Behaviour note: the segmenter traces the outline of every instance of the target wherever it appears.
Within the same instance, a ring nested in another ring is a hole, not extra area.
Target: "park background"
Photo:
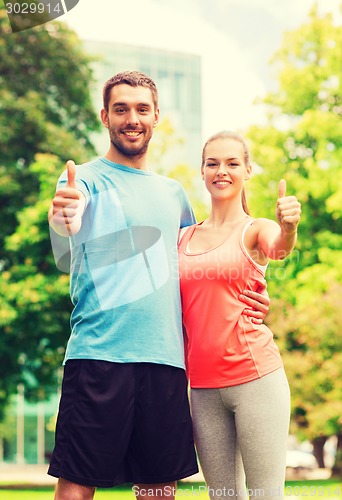
[[[198,219],[206,216],[208,205],[199,181],[200,145],[209,135],[221,129],[236,129],[248,138],[254,162],[254,175],[248,186],[248,200],[253,215],[274,218],[278,179],[285,177],[289,191],[300,199],[303,211],[297,248],[286,261],[271,264],[268,271],[269,293],[273,302],[266,322],[274,332],[283,357],[292,392],[292,434],[298,441],[311,443],[319,468],[324,468],[324,444],[333,442],[335,446],[331,467],[333,476],[342,476],[342,330],[341,326],[342,256],[341,216],[342,206],[341,134],[342,94],[341,71],[342,52],[341,3],[337,0],[289,2],[266,0],[191,0],[187,2],[159,0],[119,2],[80,0],[79,4],[61,19],[20,33],[12,34],[4,8],[0,2],[0,317],[0,462],[23,463],[46,463],[52,448],[62,360],[69,331],[70,304],[67,275],[57,271],[51,251],[46,214],[58,175],[69,157],[80,163],[105,152],[98,115],[99,93],[106,71],[109,77],[118,70],[149,68],[161,89],[162,119],[153,140],[150,161],[154,170],[179,179],[187,189]],[[173,66],[158,74],[158,67],[171,58]]]

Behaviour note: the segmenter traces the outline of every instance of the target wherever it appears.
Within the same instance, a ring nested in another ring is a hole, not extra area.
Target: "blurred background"
[[[247,199],[253,216],[274,218],[278,179],[286,178],[289,193],[297,195],[303,210],[297,247],[285,261],[270,264],[268,271],[268,289],[272,302],[266,321],[274,333],[285,363],[292,394],[292,419],[287,466],[293,470],[321,468],[334,477],[342,477],[342,151],[342,89],[341,72],[342,50],[342,3],[337,0],[187,0],[100,1],[81,0],[69,13],[54,21],[13,34],[3,5],[0,1],[0,405],[0,464],[46,464],[52,451],[64,351],[69,334],[69,277],[56,269],[50,246],[47,211],[65,161],[71,158],[80,164],[106,152],[108,147],[107,130],[100,127],[99,114],[103,82],[122,70],[142,70],[155,80],[160,94],[161,121],[152,140],[149,162],[154,171],[179,179],[187,190],[199,221],[208,214],[208,202],[201,185],[199,170],[202,145],[211,134],[223,129],[236,130],[246,136],[252,152],[254,175],[248,185]]]

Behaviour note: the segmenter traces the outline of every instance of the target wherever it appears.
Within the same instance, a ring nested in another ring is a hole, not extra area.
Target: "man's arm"
[[[251,317],[251,321],[256,324],[262,324],[269,310],[270,300],[268,295],[266,289],[261,293],[249,290],[244,290],[243,293],[239,296],[239,300],[249,307],[243,310],[243,314],[247,316]]]
[[[49,223],[55,232],[62,236],[68,237],[77,234],[81,227],[82,223],[82,216],[85,208],[86,200],[84,195],[81,191],[77,189],[75,180],[76,172],[76,168],[75,163],[71,160],[69,160],[66,165],[67,171],[67,182],[66,186],[57,190],[51,204],[48,214]]]

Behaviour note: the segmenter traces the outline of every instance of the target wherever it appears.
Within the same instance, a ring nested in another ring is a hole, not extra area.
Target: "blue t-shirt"
[[[195,219],[186,194],[180,183],[172,179],[147,171],[143,171],[114,163],[103,158],[76,167],[76,184],[85,196],[87,201],[81,228],[78,234],[70,238],[71,260],[71,297],[74,307],[71,317],[71,335],[68,342],[64,363],[69,359],[93,359],[117,362],[151,362],[184,368],[184,360],[177,250],[178,228],[193,224]],[[66,184],[66,171],[59,180],[58,187]]]

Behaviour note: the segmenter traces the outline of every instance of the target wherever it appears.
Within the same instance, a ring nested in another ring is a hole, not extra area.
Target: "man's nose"
[[[138,114],[135,110],[130,110],[130,111],[127,116],[127,123],[129,124],[136,125],[139,123],[139,119]]]

